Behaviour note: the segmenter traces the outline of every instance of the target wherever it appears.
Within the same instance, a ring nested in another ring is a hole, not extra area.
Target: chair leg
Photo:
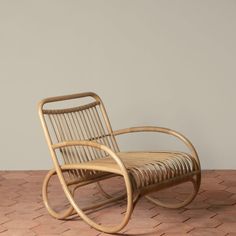
[[[64,177],[62,173],[62,172],[67,169],[62,169],[58,168],[56,172],[62,186],[64,192],[67,198],[71,205],[71,207],[60,213],[54,211],[49,205],[47,195],[47,191],[48,183],[51,177],[51,176],[55,174],[55,170],[51,170],[47,175],[44,181],[43,188],[43,199],[47,208],[51,215],[59,219],[62,219],[71,215],[75,213],[76,214],[88,224],[92,227],[100,231],[107,233],[115,233],[119,231],[124,228],[127,224],[131,216],[133,209],[133,193],[131,184],[130,179],[127,173],[126,172],[122,173],[124,180],[126,188],[127,202],[127,209],[123,219],[120,224],[113,226],[105,226],[98,224],[88,217],[86,213],[84,212],[89,209],[83,209],[79,207],[74,198],[74,192],[76,188],[71,192],[67,185],[67,184]],[[111,201],[114,199],[107,199],[107,201]],[[93,208],[97,208],[99,207],[95,206]],[[93,207],[88,207],[90,209]]]
[[[183,207],[189,204],[196,196],[198,192],[200,187],[201,177],[201,173],[197,174],[196,175],[196,180],[193,179],[189,181],[193,184],[193,190],[191,194],[182,202],[174,204],[171,204],[165,203],[155,198],[149,196],[145,196],[148,200],[159,206],[172,209],[175,209]]]
[[[55,218],[60,219],[65,219],[71,215],[74,210],[74,208],[70,205],[67,210],[66,208],[64,211],[58,212],[52,209],[49,203],[48,196],[48,185],[52,176],[56,174],[56,171],[54,170],[50,170],[47,174],[45,178],[44,179],[42,190],[42,193],[43,201],[47,210],[48,210],[49,214]]]
[[[104,204],[99,204],[101,203],[94,204],[94,206],[90,206],[85,208],[80,208],[73,198],[68,198],[69,202],[70,201],[79,217],[92,227],[102,232],[109,233],[115,233],[119,231],[124,228],[127,224],[131,216],[133,209],[133,198],[131,195],[127,194],[127,208],[126,212],[122,221],[119,225],[111,226],[107,226],[101,225],[92,220],[91,218],[87,216],[87,212],[86,214],[85,211],[90,210],[99,208],[100,206],[104,206],[109,202],[113,202],[117,200],[120,200],[122,196],[114,198],[111,198],[104,201]]]

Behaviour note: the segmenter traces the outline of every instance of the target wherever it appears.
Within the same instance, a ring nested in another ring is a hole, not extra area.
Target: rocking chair
[[[114,233],[119,231],[126,226],[131,216],[133,210],[139,199],[143,196],[155,204],[163,207],[172,208],[180,208],[190,203],[194,198],[199,190],[201,178],[200,163],[196,150],[189,140],[181,134],[168,128],[149,126],[129,128],[113,131],[102,101],[99,96],[91,92],[78,94],[47,98],[43,100],[39,103],[39,114],[43,129],[53,162],[54,168],[48,172],[45,178],[42,191],[44,203],[50,215],[58,219],[65,219],[74,214],[78,214],[84,221],[97,230],[108,233]],[[146,152],[141,151],[131,152],[121,152],[116,140],[116,136],[136,132],[153,132],[164,133],[175,137],[183,142],[189,150],[189,153],[172,151]],[[112,202],[121,200],[123,198],[127,200],[127,210],[120,224],[112,227],[101,225],[90,219],[86,213],[88,210],[95,209]],[[186,182],[191,182],[193,186],[193,191],[183,202],[174,204],[161,201],[148,195],[153,192]],[[79,207],[74,198],[74,193],[79,187],[87,185],[92,183],[96,183],[99,190],[108,198],[85,208]],[[68,208],[59,212],[55,210],[50,206],[48,198],[48,188],[50,179],[53,175],[57,175],[66,197],[71,205]],[[109,196],[98,182],[115,176],[119,176],[123,178],[126,189],[125,193],[120,196]],[[86,99],[86,103],[81,104],[75,103]],[[69,102],[71,106],[65,104]],[[67,180],[65,174],[69,176]],[[73,186],[73,190],[68,188]],[[53,105],[53,107],[46,108]]]

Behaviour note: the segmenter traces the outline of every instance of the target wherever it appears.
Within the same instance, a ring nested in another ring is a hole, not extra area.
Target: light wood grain
[[[167,128],[150,126],[138,127],[134,127],[113,131],[103,103],[99,96],[92,92],[47,98],[41,101],[38,107],[39,115],[54,166],[45,177],[42,190],[44,203],[49,213],[54,217],[58,219],[65,219],[77,213],[85,222],[100,231],[108,233],[115,233],[121,230],[128,222],[131,216],[133,209],[141,197],[144,196],[152,202],[158,205],[169,208],[177,208],[182,207],[190,203],[194,198],[199,190],[201,178],[200,163],[197,153],[192,143],[184,136],[178,132]],[[146,132],[165,133],[175,137],[183,142],[189,148],[189,154],[180,151],[130,152],[123,152],[119,149],[116,136],[136,132]],[[91,210],[107,204],[113,201],[117,201],[125,197],[127,200],[127,208],[122,221],[119,225],[111,227],[98,224],[91,219],[86,214],[87,210]],[[185,182],[191,182],[193,185],[193,190],[187,199],[180,203],[176,204],[167,204],[151,197],[147,194]],[[71,205],[63,211],[57,213],[50,205],[48,199],[48,185],[50,180],[53,175],[57,175],[66,196]],[[80,187],[92,183],[96,183],[101,194],[108,199],[84,208],[80,208],[74,199],[75,191]],[[124,180],[126,188],[126,192],[120,196],[114,197],[105,192],[99,182],[103,180],[115,176],[122,176]],[[44,105],[57,103],[75,99],[85,98],[87,97],[92,98],[94,101],[80,106],[44,109]],[[70,180],[66,179],[63,173],[67,173]],[[73,187],[72,192],[68,187]]]

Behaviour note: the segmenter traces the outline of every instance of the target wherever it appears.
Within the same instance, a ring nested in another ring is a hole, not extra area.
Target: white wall
[[[213,0],[191,1],[187,0],[171,1],[130,0],[126,1],[104,1],[100,0],[88,1],[56,1],[40,0],[34,1],[0,0],[0,106],[1,110],[0,135],[1,156],[0,154],[0,169],[50,169],[51,163],[37,114],[36,107],[37,101],[43,97],[89,91],[95,91],[104,99],[114,129],[137,125],[151,125],[167,126],[182,132],[192,140],[198,150],[203,168],[213,169],[236,168],[235,148],[236,144],[236,7],[236,1],[221,1]],[[143,147],[155,147],[154,135],[150,135],[151,145],[145,135]],[[140,146],[141,138],[136,140],[135,148]],[[129,140],[134,136],[130,136],[125,146],[130,145]]]

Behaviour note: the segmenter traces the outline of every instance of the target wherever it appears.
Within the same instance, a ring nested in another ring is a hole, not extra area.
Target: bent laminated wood
[[[196,150],[189,140],[180,133],[167,128],[150,126],[128,128],[119,130],[113,131],[104,106],[102,101],[98,95],[93,92],[84,93],[55,97],[47,98],[39,102],[39,115],[53,162],[54,168],[47,173],[43,185],[43,199],[48,212],[54,217],[58,219],[65,219],[74,214],[77,214],[87,223],[98,230],[108,233],[114,233],[120,231],[128,222],[135,206],[139,199],[144,196],[152,202],[158,205],[169,208],[177,208],[182,207],[190,203],[194,198],[199,190],[201,178],[200,163]],[[136,132],[147,132],[164,133],[175,137],[184,143],[189,150],[189,153],[172,151],[146,152],[122,152],[119,148],[118,144],[116,140],[116,136]],[[124,197],[127,201],[127,209],[121,224],[111,227],[98,224],[88,217],[86,212],[115,201],[121,200]],[[185,182],[191,182],[193,185],[193,191],[183,202],[175,204],[168,204],[150,196],[150,193]],[[100,191],[107,199],[82,209],[78,205],[75,201],[74,196],[75,191],[80,187],[91,183],[95,183]],[[48,199],[48,185],[50,180],[53,175],[57,175],[64,192],[70,204],[69,208],[59,212],[55,211],[50,205]],[[120,196],[113,197],[106,193],[99,183],[99,181],[115,176],[119,176],[123,177],[126,189],[125,193]],[[75,101],[80,101],[86,98],[92,100],[82,104],[75,104]],[[66,105],[66,102],[74,101],[73,105]],[[68,173],[69,181],[65,178],[64,173]],[[55,107],[46,108],[47,105],[55,105]],[[63,104],[63,108],[58,106],[58,104]],[[73,190],[68,188],[73,186]]]

